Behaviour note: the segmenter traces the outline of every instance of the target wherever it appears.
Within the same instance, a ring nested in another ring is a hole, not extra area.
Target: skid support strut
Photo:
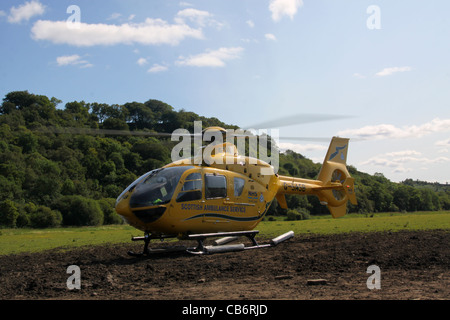
[[[144,247],[142,252],[140,253],[136,253],[132,251],[128,251],[129,256],[134,256],[139,257],[145,255],[147,255],[153,253],[160,253],[169,252],[180,251],[184,251],[187,249],[184,247],[179,246],[175,247],[169,247],[161,248],[149,249],[149,244],[151,240],[158,239],[162,241],[165,239],[170,238],[174,238],[177,236],[173,235],[159,235],[157,236],[146,233],[144,236],[138,237],[132,237],[132,241],[144,241]]]

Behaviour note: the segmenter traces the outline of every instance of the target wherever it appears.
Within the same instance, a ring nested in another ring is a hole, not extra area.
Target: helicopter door
[[[240,199],[243,193],[244,188],[245,184],[245,180],[242,178],[236,177],[235,176],[233,180],[234,184],[234,196],[236,199]]]
[[[180,179],[183,183],[175,197],[174,210],[172,210],[170,215],[176,217],[183,220],[190,217],[201,213],[202,205],[203,191],[203,186],[202,175],[200,171],[187,172],[185,178]]]
[[[212,223],[216,225],[220,229],[219,225],[230,223],[230,221],[228,218],[229,211],[229,207],[226,203],[227,199],[227,176],[222,174],[212,173],[205,173],[204,177],[205,181],[205,200],[203,222],[206,223]]]
[[[200,172],[192,172],[185,178],[183,186],[177,196],[176,202],[182,202],[193,201],[202,199],[202,176]]]

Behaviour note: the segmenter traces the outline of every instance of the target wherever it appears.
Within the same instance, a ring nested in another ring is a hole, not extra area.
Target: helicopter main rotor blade
[[[143,136],[166,137],[171,137],[172,133],[164,133],[141,131],[118,130],[110,129],[102,129],[86,128],[64,127],[47,127],[46,130],[42,129],[39,131],[45,132],[45,131],[53,133],[66,134],[76,134],[99,135],[104,135],[135,136]]]
[[[69,127],[47,127],[47,129],[43,129],[40,131],[56,133],[77,134],[104,135],[131,136],[158,137],[187,136],[194,137],[198,135],[203,136],[203,133],[166,133],[143,131],[117,130],[111,129],[78,128]],[[306,114],[298,114],[264,122],[240,129],[248,132],[252,130],[276,128],[284,127],[294,125],[308,124],[318,122],[352,118],[352,116],[331,114]],[[278,137],[279,140],[303,141],[324,142],[329,142],[330,138],[318,137]],[[249,137],[246,133],[243,134],[238,132],[227,132],[227,135],[237,137]],[[351,139],[354,140],[364,140],[362,139]]]
[[[318,137],[279,137],[278,140],[282,140],[297,141],[303,141],[320,142],[325,142],[329,143],[331,139],[332,138]]]
[[[105,129],[84,128],[66,127],[47,127],[43,129],[38,130],[44,133],[48,132],[60,134],[75,134],[98,135],[105,135],[128,136],[158,137],[187,136],[194,137],[202,134],[189,133],[185,134],[181,133],[162,133],[158,132],[136,131],[123,130]],[[316,137],[278,137],[279,140],[305,141],[324,142],[329,142],[330,138]],[[229,133],[230,136],[238,138],[247,138],[250,136],[247,134],[235,133]]]
[[[289,126],[294,125],[306,124],[325,121],[336,120],[342,119],[351,118],[351,116],[344,115],[322,114],[298,114],[296,115],[288,116],[277,119],[264,122],[256,124],[252,126],[247,126],[247,129],[263,129],[277,128]]]

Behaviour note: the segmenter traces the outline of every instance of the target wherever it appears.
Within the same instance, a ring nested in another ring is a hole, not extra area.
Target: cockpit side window
[[[205,188],[206,198],[208,199],[221,198],[225,198],[227,195],[227,187],[226,178],[224,175],[220,175],[206,174],[205,177]]]
[[[176,202],[183,202],[196,200],[200,200],[202,197],[202,185],[203,187],[201,172],[196,172],[189,174],[186,178],[182,188],[177,197]]]

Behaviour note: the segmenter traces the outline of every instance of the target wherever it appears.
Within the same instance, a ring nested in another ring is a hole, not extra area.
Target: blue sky
[[[9,91],[22,90],[58,98],[64,102],[79,101],[119,104],[135,101],[144,102],[150,99],[158,99],[170,104],[177,110],[183,109],[244,127],[270,120],[300,114],[314,113],[352,116],[324,122],[279,127],[279,136],[331,137],[337,135],[352,138],[347,161],[359,170],[370,173],[380,172],[393,181],[401,181],[407,178],[443,182],[450,181],[450,34],[450,1],[436,0],[431,2],[398,0],[207,0],[177,1],[163,0],[95,1],[3,0],[0,5],[0,36],[2,45],[0,64],[0,94],[3,98]],[[280,147],[293,149],[318,162],[322,162],[328,143],[288,141],[280,140]]]

